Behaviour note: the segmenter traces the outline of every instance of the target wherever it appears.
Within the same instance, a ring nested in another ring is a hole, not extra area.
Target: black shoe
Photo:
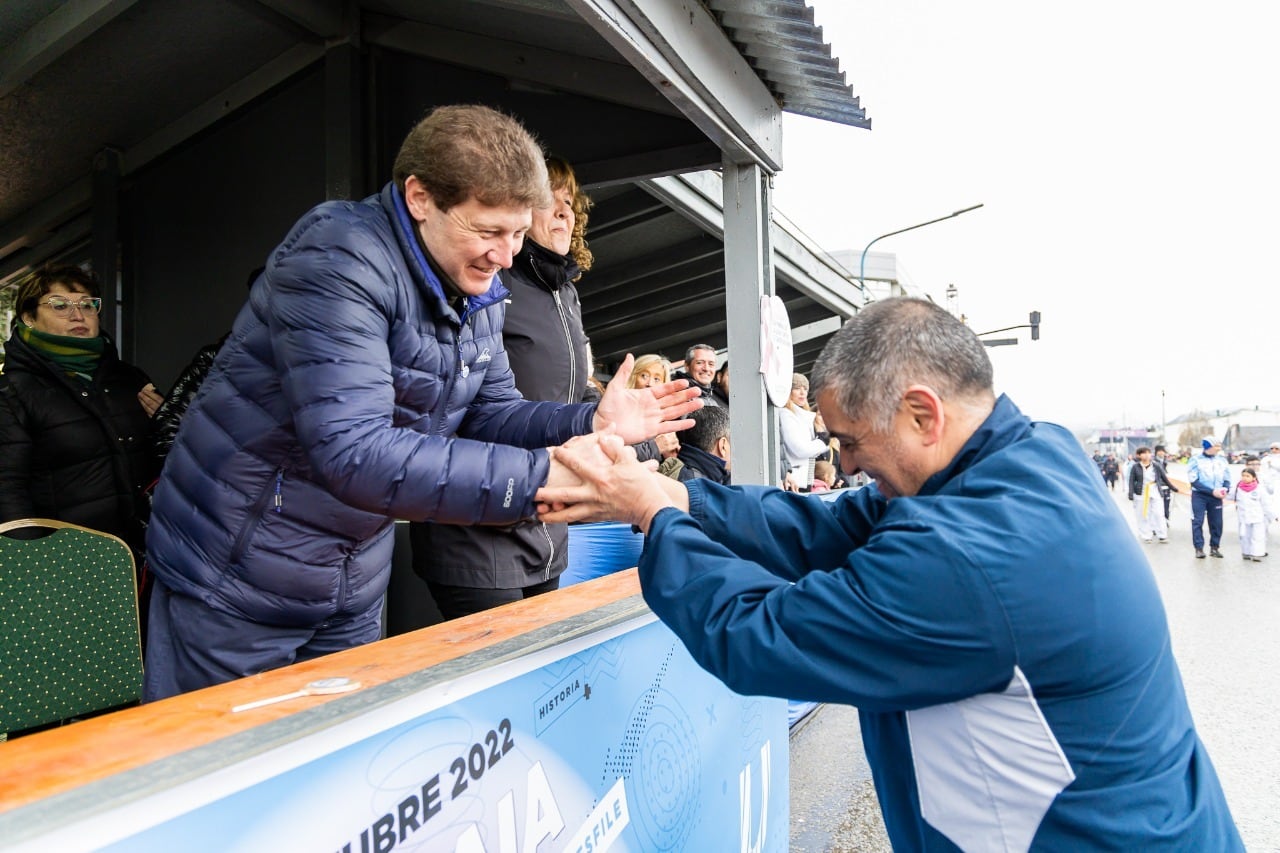
[[[1210,548],[1210,554],[1212,557],[1221,558],[1224,556],[1219,549],[1215,548]]]
[[[1195,549],[1195,557],[1198,559],[1203,559],[1206,555],[1202,549]]]

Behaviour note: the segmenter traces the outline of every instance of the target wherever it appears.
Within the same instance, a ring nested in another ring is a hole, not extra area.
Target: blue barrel
[[[634,532],[631,525],[619,522],[595,522],[569,525],[569,542],[568,565],[560,580],[561,588],[636,566],[643,546],[643,534]]]

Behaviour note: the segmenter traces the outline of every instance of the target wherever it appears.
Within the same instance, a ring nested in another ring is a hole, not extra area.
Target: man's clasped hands
[[[626,521],[646,531],[654,515],[665,506],[688,510],[687,492],[681,483],[657,473],[657,460],[641,463],[629,445],[660,434],[685,430],[694,424],[684,416],[702,407],[699,392],[682,379],[649,388],[627,389],[626,385],[634,359],[629,354],[607,387],[596,413],[594,433],[574,438],[559,447],[548,448],[552,459],[546,483],[536,494],[539,518],[550,523],[611,520]]]

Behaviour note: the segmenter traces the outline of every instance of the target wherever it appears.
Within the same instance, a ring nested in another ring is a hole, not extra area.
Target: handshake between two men
[[[683,379],[648,388],[626,388],[634,360],[629,354],[607,387],[594,417],[594,433],[573,438],[559,447],[548,448],[551,458],[547,481],[536,494],[539,519],[549,523],[613,520],[628,522],[646,531],[654,515],[662,508],[673,506],[688,511],[688,496],[684,485],[657,472],[658,461],[639,462],[631,445],[662,434],[686,430],[695,424],[685,416],[703,407],[699,391]]]

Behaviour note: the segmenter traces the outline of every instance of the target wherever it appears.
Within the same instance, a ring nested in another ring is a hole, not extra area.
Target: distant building
[[[1149,447],[1158,442],[1158,434],[1144,428],[1128,429],[1100,429],[1086,440],[1086,445],[1091,451],[1096,450],[1104,454],[1113,453],[1119,458],[1125,458],[1136,451],[1138,447],[1145,446]]]
[[[1229,453],[1265,453],[1269,448],[1272,442],[1280,441],[1280,423],[1274,425],[1246,426],[1236,423],[1224,430],[1222,436],[1224,450]]]
[[[1167,423],[1168,434],[1174,442],[1191,426],[1197,435],[1213,434],[1222,441],[1224,452],[1231,454],[1266,451],[1271,442],[1280,440],[1280,411],[1255,406],[1249,408],[1219,409],[1208,412],[1194,412],[1182,415]],[[1186,448],[1196,453],[1200,449],[1198,441],[1193,440]]]

